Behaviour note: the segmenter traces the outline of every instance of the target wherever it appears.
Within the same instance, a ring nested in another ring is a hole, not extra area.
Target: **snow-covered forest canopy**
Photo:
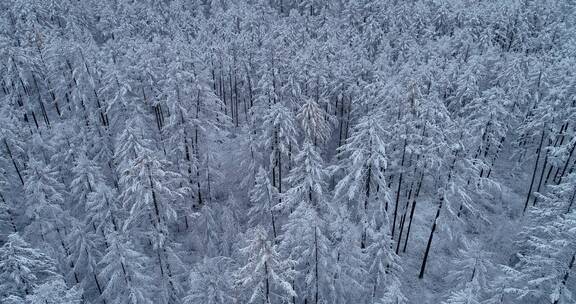
[[[247,304],[421,304],[576,304],[576,122],[576,3],[566,0],[193,0],[1,0],[0,11],[0,304],[65,304]]]

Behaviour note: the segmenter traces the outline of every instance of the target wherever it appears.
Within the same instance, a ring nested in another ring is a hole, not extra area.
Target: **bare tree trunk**
[[[366,214],[368,210],[368,206],[371,193],[371,183],[372,167],[370,166],[369,165],[366,180],[365,191],[364,212],[364,219],[366,216]],[[361,238],[361,248],[366,248],[366,237],[367,239],[366,223],[364,222],[362,223],[363,227],[364,225]],[[370,151],[372,148],[372,142],[371,140],[369,144],[370,146]]]
[[[440,200],[434,220],[432,227],[426,247],[419,275],[420,280],[424,277],[425,270],[427,263],[430,251],[433,238],[435,231],[437,227],[438,218],[439,218],[442,207],[443,206],[444,198],[443,193],[440,197]]]
[[[315,298],[314,296],[315,302],[313,303],[317,304],[319,299],[319,271],[318,266],[319,262],[318,255],[317,231],[318,228],[316,226],[314,231],[315,253]]]
[[[546,126],[544,126],[542,130],[542,133],[536,159],[532,176],[528,192],[524,206],[523,213],[525,212],[528,206],[530,198],[531,198],[534,181],[535,179],[538,166],[539,159],[540,157],[543,144],[543,142],[545,135],[545,130]]]
[[[50,128],[50,122],[44,103],[43,103],[40,89],[38,85],[36,77],[34,73],[32,73],[33,81],[37,92],[38,101],[44,121],[47,127]]]
[[[17,231],[13,215],[5,199],[3,194],[0,191],[0,199],[3,201],[6,206],[6,211],[8,215],[10,222],[11,227],[14,233],[18,232]]]
[[[575,262],[576,258],[576,252],[574,255],[573,253],[571,260],[565,273],[560,284],[561,284],[562,287],[565,287],[566,283],[568,280],[570,272]],[[560,294],[559,294],[557,299],[552,303],[557,304],[558,304],[560,299],[560,296],[562,292],[563,288],[560,288]]]
[[[13,165],[20,180],[22,185],[24,185],[24,183],[23,178],[19,169],[13,156],[10,148],[7,142],[7,139],[5,138],[3,139],[9,158],[10,158]]]
[[[419,194],[423,182],[424,174],[424,170],[421,174],[417,189],[414,197],[412,203],[412,205],[410,213],[410,217],[408,226],[405,240],[403,248],[403,252],[406,252],[407,245],[409,238],[412,224],[413,220],[413,216],[415,211],[417,201]]]
[[[197,194],[199,207],[201,207],[203,203],[201,190],[200,175],[200,169],[197,165],[196,172]],[[194,146],[197,160],[200,160],[199,143],[199,137],[198,126],[196,126],[194,132],[195,130],[194,141]],[[200,94],[199,90],[197,94],[196,111],[196,117],[197,121],[199,119],[200,107]]]
[[[557,147],[562,145],[565,139],[564,133],[565,131],[568,127],[568,122],[564,123],[566,124],[563,124],[559,132],[556,137],[556,139],[554,143],[554,147]],[[549,183],[549,179],[554,168],[557,172],[558,170],[559,169],[555,167],[554,164],[550,164],[550,166],[547,175],[546,173],[546,178],[543,185],[547,185]]]
[[[539,193],[542,185],[543,180],[546,167],[548,162],[549,153],[550,152],[546,151],[544,161],[541,172],[536,192]],[[536,196],[534,197],[533,206],[536,206],[538,200],[538,196]]]
[[[444,190],[448,185],[452,177],[452,174],[454,170],[456,162],[458,158],[459,150],[454,153],[453,161],[449,170],[448,177],[446,183],[446,185],[440,194],[439,204],[437,210],[429,237],[424,255],[423,260],[420,271],[419,278],[422,279],[424,275],[427,262],[434,234],[438,224],[438,219],[440,215],[443,206],[444,200]],[[462,132],[461,135],[462,138]]]
[[[556,182],[556,184],[560,184],[561,181],[565,174],[569,164],[574,151],[576,147],[576,141],[575,141],[570,149],[568,157],[565,162],[561,172],[558,176],[558,172],[559,174],[560,170],[557,171],[554,177],[554,179]]]
[[[407,138],[405,138],[404,142],[402,155],[401,162],[401,169],[399,177],[398,186],[396,193],[395,207],[394,214],[392,229],[391,234],[392,239],[394,239],[396,225],[397,217],[399,202],[400,194],[402,185],[403,173],[403,169],[405,157],[406,148],[407,142]]]
[[[265,294],[266,304],[270,304],[271,303],[270,298],[270,290],[268,274],[268,267],[267,262],[264,262],[265,280]]]

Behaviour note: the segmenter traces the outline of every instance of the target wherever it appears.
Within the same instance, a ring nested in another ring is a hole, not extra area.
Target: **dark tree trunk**
[[[14,233],[18,232],[15,224],[13,215],[8,204],[5,199],[3,194],[0,191],[0,198],[4,203],[6,206],[6,211],[8,215],[10,221],[10,225]]]
[[[413,217],[415,210],[417,201],[419,194],[423,181],[424,176],[424,172],[422,172],[421,175],[415,195],[412,202],[412,205],[410,213],[409,224],[408,224],[406,236],[403,248],[403,252],[406,252],[407,245],[409,238],[411,230],[412,223],[413,221]]]
[[[44,103],[42,99],[41,93],[35,74],[32,74],[33,80],[37,93],[38,101],[41,111],[45,123],[48,128],[50,127],[50,122]]]
[[[432,227],[426,247],[420,271],[419,278],[422,279],[424,275],[427,262],[434,234],[438,224],[438,219],[440,215],[443,206],[444,200],[444,188],[440,195],[439,203]],[[457,150],[454,155],[453,161],[450,167],[446,183],[446,187],[450,182],[460,150]],[[462,132],[461,135],[462,137]]]
[[[539,193],[542,185],[543,180],[546,167],[548,162],[549,153],[550,152],[546,151],[544,161],[543,163],[541,172],[537,188],[536,187],[536,192]],[[534,197],[533,206],[536,206],[538,200],[538,196],[536,196]]]
[[[444,198],[443,193],[440,197],[440,200],[434,220],[432,227],[426,247],[423,259],[420,270],[419,277],[421,280],[424,276],[425,270],[427,263],[433,239],[434,234],[437,227],[438,218],[439,218],[443,204],[444,200]]]
[[[560,293],[558,297],[559,298],[554,301],[554,304],[558,304],[560,299],[561,291],[562,293],[562,288],[565,287],[567,280],[568,282],[569,275],[571,270],[574,265],[576,258],[576,252],[574,255],[573,253],[571,260],[565,273],[560,284],[561,284]]]
[[[566,172],[567,169],[574,151],[576,147],[576,142],[575,140],[570,149],[568,157],[565,162],[561,172],[559,175],[560,170],[557,171],[555,175],[554,180],[558,180],[556,182],[556,184],[560,184],[563,177]]]
[[[22,185],[24,185],[24,183],[23,178],[19,169],[13,156],[10,148],[7,142],[6,138],[4,138],[4,142],[9,158],[10,158],[13,165],[20,180]]]
[[[402,155],[401,162],[401,169],[399,177],[398,186],[396,193],[395,207],[391,235],[392,239],[394,239],[395,231],[396,224],[398,211],[400,194],[402,185],[403,173],[403,169],[405,157],[406,148],[407,142],[407,138],[405,138],[404,142]]]
[[[267,262],[264,262],[265,280],[265,294],[266,304],[270,304],[270,290],[268,274],[268,267]]]
[[[530,198],[531,198],[533,186],[537,171],[539,159],[540,157],[544,139],[545,135],[545,130],[546,126],[543,127],[543,128],[541,137],[538,150],[537,153],[537,157],[535,163],[533,172],[529,188],[525,202],[524,206],[523,213],[525,212],[528,206]]]

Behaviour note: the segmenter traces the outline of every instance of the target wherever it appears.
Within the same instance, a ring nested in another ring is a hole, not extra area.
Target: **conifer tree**
[[[286,174],[282,173],[287,162],[291,160],[291,155],[295,150],[297,146],[296,137],[296,128],[292,111],[279,102],[269,106],[265,113],[262,123],[262,130],[261,138],[262,148],[267,151],[270,151],[269,164],[272,174],[272,185],[278,189],[279,193],[283,193],[283,180]]]
[[[88,197],[90,193],[96,191],[98,186],[104,183],[104,177],[99,166],[94,161],[89,159],[86,154],[81,152],[76,160],[73,169],[72,167],[73,178],[70,185],[72,199],[76,201],[74,209],[80,216],[86,208]]]
[[[368,285],[371,291],[371,296],[372,300],[385,298],[387,295],[401,302],[406,300],[402,293],[399,280],[399,276],[402,271],[399,258],[394,251],[387,219],[379,223],[377,219],[372,218],[368,231],[368,245],[366,249],[367,271],[370,275],[370,279],[368,281]]]
[[[575,264],[576,253],[573,249],[576,241],[576,232],[574,228],[576,224],[576,216],[572,209],[570,212],[561,215],[549,222],[537,223],[532,227],[528,228],[531,234],[527,240],[527,251],[519,255],[520,261],[518,269],[520,273],[516,280],[520,279],[523,283],[520,288],[515,291],[521,299],[528,297],[543,300],[550,300],[555,304],[573,301],[573,296],[568,287],[568,280]]]
[[[213,258],[205,258],[195,266],[190,275],[190,289],[187,296],[183,299],[185,304],[198,304],[202,303],[217,304],[222,304],[236,301],[232,288],[232,268],[234,265],[234,261],[228,258],[222,257],[215,257]]]
[[[275,239],[278,233],[276,221],[275,208],[278,197],[277,189],[272,185],[265,170],[261,167],[260,167],[256,176],[254,188],[252,190],[250,194],[250,199],[252,206],[248,212],[249,222],[252,227],[259,225],[266,228]]]
[[[109,303],[143,304],[154,303],[155,295],[155,291],[149,272],[148,265],[150,265],[150,260],[146,257],[133,249],[132,243],[119,233],[110,233],[107,239],[108,247],[100,263],[102,269],[99,275],[106,281],[102,297]]]
[[[330,134],[331,128],[328,118],[328,113],[321,109],[318,103],[312,99],[307,99],[300,108],[296,116],[300,123],[305,136],[305,137],[315,145],[324,143],[328,138]]]
[[[279,249],[286,255],[286,260],[293,260],[295,273],[293,285],[300,301],[315,303],[321,303],[327,299],[327,292],[326,287],[330,286],[331,260],[329,249],[331,245],[325,234],[326,225],[323,219],[319,216],[318,212],[310,202],[303,200],[297,205],[295,209],[290,215],[287,222],[283,227],[284,231]]]
[[[383,173],[387,165],[387,159],[385,149],[385,144],[383,140],[384,132],[380,126],[375,116],[367,116],[360,121],[354,128],[350,137],[344,146],[340,147],[340,153],[342,157],[342,167],[345,175],[337,184],[335,190],[335,198],[346,198],[351,204],[351,212],[355,219],[363,228],[361,246],[366,248],[366,231],[369,222],[368,215],[369,210],[375,207],[372,205],[380,200],[389,201],[388,187]]]
[[[35,289],[33,294],[26,297],[27,303],[34,304],[78,304],[82,303],[82,293],[75,288],[70,289],[66,286],[65,282],[61,279],[55,279],[47,282],[39,286]]]
[[[290,281],[293,276],[292,270],[293,260],[282,258],[276,249],[276,246],[264,228],[258,226],[247,231],[246,236],[247,245],[241,249],[241,253],[245,256],[245,261],[235,274],[235,280],[242,292],[241,300],[243,299],[248,303],[263,302],[268,304],[286,301],[296,294],[291,286]]]
[[[4,301],[11,296],[23,299],[27,296],[33,294],[35,289],[42,284],[58,277],[54,260],[39,250],[32,247],[16,233],[9,235],[7,242],[0,248],[0,299]]]
[[[66,246],[64,243],[65,234],[62,230],[66,223],[65,219],[67,215],[63,209],[64,199],[63,191],[64,187],[58,179],[57,171],[51,166],[45,164],[44,162],[31,158],[28,163],[27,174],[29,177],[24,187],[27,200],[27,204],[26,215],[30,218],[32,222],[28,227],[28,231],[32,234],[39,237],[44,242],[56,241],[56,243],[62,245],[62,249],[66,250]],[[55,232],[55,237],[52,232]]]

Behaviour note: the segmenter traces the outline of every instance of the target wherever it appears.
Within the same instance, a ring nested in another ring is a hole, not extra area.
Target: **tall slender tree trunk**
[[[212,201],[212,193],[211,184],[210,165],[209,156],[210,155],[206,155],[206,166],[207,182],[208,198],[208,202],[211,203]],[[209,152],[207,153],[209,154]]]
[[[270,291],[269,280],[268,275],[269,277],[268,271],[268,267],[267,262],[264,262],[265,280],[265,294],[266,304],[270,304],[271,303],[270,298]]]
[[[544,139],[545,135],[545,130],[546,126],[544,126],[542,130],[542,133],[537,153],[537,157],[535,163],[533,172],[529,188],[525,202],[523,212],[524,214],[528,206],[532,193],[533,186],[537,171],[539,161],[542,149]]]
[[[406,252],[407,245],[409,238],[410,234],[415,210],[417,201],[424,177],[424,170],[421,174],[417,189],[412,202],[412,205],[410,213],[409,224],[408,223],[407,231],[403,248],[403,252]]]
[[[338,148],[339,147],[343,145],[344,121],[344,117],[345,103],[345,99],[343,96],[341,99],[340,106],[339,125]]]
[[[366,243],[367,233],[366,228],[367,230],[366,215],[366,214],[368,210],[368,206],[371,193],[371,185],[372,167],[368,165],[368,170],[366,180],[365,191],[364,212],[363,218],[362,221],[363,228],[361,239],[361,248],[366,248]],[[371,139],[369,144],[370,148],[370,154],[368,155],[371,155],[372,146],[372,142]]]
[[[423,259],[420,270],[419,277],[421,280],[424,276],[424,275],[432,243],[434,234],[437,227],[438,219],[440,215],[444,200],[444,196],[443,193],[440,197],[440,200],[434,220],[432,227],[426,247]]]
[[[549,153],[550,152],[546,151],[544,161],[543,163],[541,172],[537,188],[536,187],[536,192],[539,193],[543,182],[544,175],[548,161]],[[536,206],[538,200],[538,196],[536,196],[534,197],[533,206]]]
[[[559,175],[560,170],[557,171],[554,177],[554,179],[556,182],[556,184],[560,184],[563,177],[569,165],[571,158],[576,147],[576,142],[575,140],[570,149],[568,157],[565,162],[562,169],[561,173]]]
[[[197,165],[196,172],[197,193],[198,203],[199,207],[201,207],[203,203],[201,186],[200,177],[200,169]],[[199,143],[199,135],[198,126],[195,126],[194,142],[194,146],[197,160],[200,160]],[[199,120],[200,112],[200,91],[197,92],[196,109],[196,120]]]
[[[558,304],[563,290],[569,277],[570,272],[575,263],[576,257],[576,253],[574,253],[568,266],[568,268],[565,273],[560,284],[561,286],[558,297],[553,303],[556,304]]]
[[[438,220],[443,206],[444,200],[444,193],[446,188],[449,184],[451,179],[460,150],[458,150],[454,153],[454,157],[451,166],[449,170],[448,177],[446,182],[446,186],[442,190],[440,194],[439,204],[437,210],[433,223],[425,251],[421,267],[419,277],[421,280],[424,276],[425,270],[427,263],[432,243],[434,234],[438,224]],[[461,135],[462,138],[462,132]]]
[[[567,122],[562,125],[562,126],[559,132],[556,137],[554,144],[554,148],[562,145],[565,139],[564,135],[565,131],[568,127],[568,122]],[[543,185],[547,185],[549,182],[550,177],[553,170],[553,169],[557,169],[555,170],[558,171],[558,169],[554,164],[550,164],[549,169],[546,175],[546,178]]]
[[[106,304],[106,301],[103,296],[103,291],[100,284],[96,274],[93,271],[93,278],[96,284],[97,288],[98,291],[101,299],[104,304]]]
[[[43,102],[41,93],[36,77],[34,73],[32,73],[33,81],[33,82],[35,86],[38,99],[38,103],[40,107],[42,115],[44,119],[44,121],[47,127],[50,128],[50,121],[47,112],[45,108],[44,102]]]
[[[396,193],[395,207],[393,221],[392,229],[391,233],[392,239],[394,239],[396,224],[398,211],[400,194],[402,185],[403,173],[403,169],[405,157],[406,148],[407,142],[407,138],[405,138],[404,142],[402,155],[401,162],[401,170],[399,176],[398,187]]]
[[[6,206],[6,211],[8,215],[10,223],[10,225],[14,233],[18,232],[17,231],[17,230],[12,212],[9,207],[7,202],[4,197],[4,196],[1,191],[0,194],[0,198],[2,201]]]
[[[7,139],[5,138],[3,139],[9,157],[15,169],[20,181],[23,186],[24,184],[24,183],[22,175],[19,168],[18,167],[12,153],[10,148],[7,142]]]
[[[318,304],[319,298],[319,269],[318,264],[319,266],[318,249],[317,232],[317,228],[316,226],[314,231],[315,253],[315,294],[314,298],[315,300],[314,304]]]
[[[399,254],[399,251],[405,224],[406,217],[410,206],[410,202],[413,190],[414,184],[414,179],[413,177],[410,187],[406,196],[406,203],[403,209],[403,213],[401,217],[397,243],[396,250],[396,254]],[[414,176],[418,172],[413,172],[415,173]]]
[[[92,89],[95,99],[97,107],[100,113],[101,120],[104,127],[108,127],[109,126],[109,122],[105,107],[102,107],[102,103],[101,102],[95,86],[93,86]],[[92,80],[94,80],[94,77],[90,71],[90,69],[81,49],[79,49],[79,51],[87,73]],[[100,79],[97,79],[98,83],[100,83]]]
[[[491,161],[490,166],[486,175],[486,178],[489,178],[493,169],[494,166],[503,148],[504,142],[506,138],[505,136],[502,136],[500,140],[500,142],[495,153],[494,154]],[[482,177],[482,176],[483,175],[479,176]]]

